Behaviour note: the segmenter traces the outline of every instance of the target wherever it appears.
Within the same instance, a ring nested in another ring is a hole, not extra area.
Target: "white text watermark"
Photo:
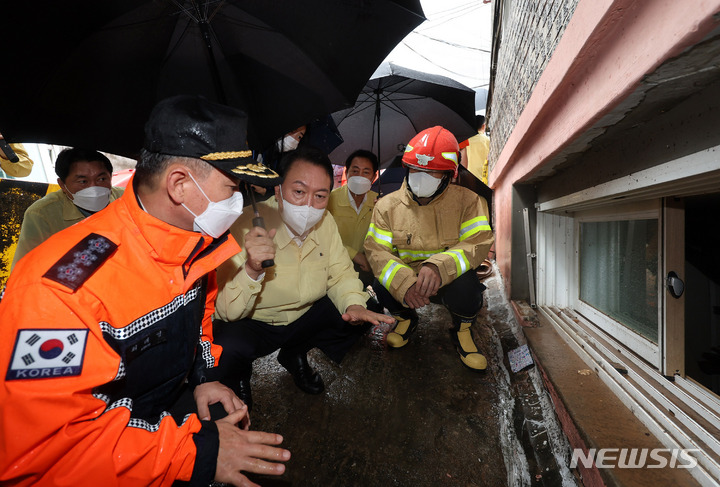
[[[671,449],[657,448],[653,449],[643,448],[608,448],[596,449],[592,448],[585,452],[581,449],[574,449],[569,468],[575,468],[580,464],[587,468],[591,468],[594,463],[599,468],[674,468],[691,469],[698,465],[697,459],[690,454],[694,452],[699,452],[699,449]]]

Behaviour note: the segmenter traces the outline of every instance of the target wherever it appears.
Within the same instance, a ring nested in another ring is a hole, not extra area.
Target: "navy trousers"
[[[317,347],[336,363],[340,363],[347,352],[368,327],[364,325],[354,326],[343,320],[340,314],[330,299],[326,296],[313,304],[310,309],[295,321],[285,326],[276,326],[252,319],[243,319],[235,322],[213,321],[214,342],[223,347],[218,370],[221,382],[233,389],[239,380],[249,378],[252,372],[252,364],[255,359],[270,354],[279,349],[288,354],[305,354],[311,349]]]
[[[483,305],[483,291],[487,288],[478,280],[475,270],[470,270],[445,286],[441,287],[436,296],[431,297],[431,302],[444,305],[452,314],[464,317],[475,317]],[[404,317],[410,311],[396,300],[390,293],[376,278],[372,286],[382,306],[386,307],[392,314]]]

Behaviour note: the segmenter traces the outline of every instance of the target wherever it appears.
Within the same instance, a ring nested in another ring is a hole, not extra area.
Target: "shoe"
[[[307,361],[306,354],[288,355],[282,349],[277,356],[278,361],[293,377],[295,384],[303,391],[309,394],[321,394],[324,390],[324,384],[320,375],[311,368]]]
[[[415,331],[418,325],[419,319],[416,313],[413,313],[411,317],[409,318],[398,316],[393,316],[397,321],[397,323],[394,330],[387,335],[386,341],[389,346],[394,348],[398,348],[402,347],[408,343],[409,336]]]
[[[450,332],[461,360],[468,368],[475,370],[485,370],[487,367],[487,360],[478,350],[472,338],[471,329],[472,322],[464,322],[460,324],[459,330],[451,330]]]
[[[240,379],[237,388],[236,393],[239,398],[244,402],[247,407],[249,412],[252,410],[253,402],[251,390],[250,378],[245,379]]]

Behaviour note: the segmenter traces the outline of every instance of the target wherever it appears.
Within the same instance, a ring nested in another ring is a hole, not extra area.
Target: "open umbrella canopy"
[[[330,154],[332,162],[342,161],[356,149],[366,149],[377,153],[382,168],[386,166],[418,132],[439,124],[454,134],[460,142],[478,133],[473,127],[475,120],[475,91],[447,77],[417,71],[392,64],[383,63],[364,87],[353,107],[332,114],[344,142]]]
[[[407,169],[405,167],[402,163],[402,156],[397,154],[382,171],[378,178],[373,183],[371,189],[379,194],[379,196],[383,196],[399,189],[401,186],[405,177]]]
[[[326,115],[325,117],[311,121],[306,127],[306,132],[299,145],[309,145],[317,148],[328,154],[343,142],[343,140],[331,115]]]
[[[245,110],[250,117],[249,142],[253,148],[262,148],[288,131],[352,103],[368,77],[385,56],[407,33],[424,20],[419,0],[302,0],[73,0],[28,0],[3,7],[3,54],[7,70],[0,79],[0,130],[9,141],[81,145],[133,158],[142,145],[142,127],[152,107],[159,100],[175,94],[197,94]]]

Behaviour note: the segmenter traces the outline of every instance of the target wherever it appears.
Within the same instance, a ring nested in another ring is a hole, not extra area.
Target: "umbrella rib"
[[[277,29],[273,28],[269,26],[257,25],[259,24],[240,20],[235,18],[225,16],[225,20],[228,24],[232,24],[243,27],[248,27],[269,32],[278,32]]]
[[[382,101],[381,99],[381,104],[385,107],[395,112],[404,116],[409,119],[410,117],[398,106],[391,101]]]
[[[168,59],[170,59],[182,43],[182,41],[188,32],[190,27],[190,22],[185,27],[174,45],[167,52],[163,61],[163,65]],[[198,22],[191,14],[188,10],[186,13],[191,20]],[[176,5],[183,10],[186,9],[180,5],[177,0],[172,0]]]
[[[208,0],[201,2],[191,2],[192,8],[185,7],[179,0],[172,0],[174,4],[178,7],[179,12],[183,13],[193,20],[194,22],[198,23],[203,20],[209,22],[211,21],[224,5],[225,0]],[[208,14],[211,4],[217,4],[217,5],[210,15]],[[193,11],[197,12],[202,18],[193,15]]]
[[[207,8],[211,3],[217,3],[217,7],[213,10],[211,14],[207,16],[208,22],[211,22],[219,12],[226,2],[225,0],[218,0],[214,1],[207,1],[205,4]]]
[[[418,80],[411,79],[407,78],[402,78],[394,80],[385,80],[388,84],[382,89],[385,91],[389,91],[394,92],[401,91],[409,85]]]
[[[409,101],[427,99],[435,99],[430,96],[417,95],[401,93],[394,92],[396,93],[390,93],[386,94],[380,99],[391,101]]]
[[[163,64],[174,54],[181,44],[190,27],[189,22],[185,27],[174,45],[167,52],[163,61]],[[188,14],[193,21],[195,19]]]
[[[374,101],[371,103],[368,101],[364,101],[359,103],[352,107],[352,108],[340,121],[336,122],[336,125],[340,125],[344,121],[347,119],[357,115],[371,108],[375,108]]]
[[[192,10],[188,8],[187,8],[178,0],[173,0],[173,2],[179,10],[180,13],[183,13],[196,23],[200,20],[194,16]]]

